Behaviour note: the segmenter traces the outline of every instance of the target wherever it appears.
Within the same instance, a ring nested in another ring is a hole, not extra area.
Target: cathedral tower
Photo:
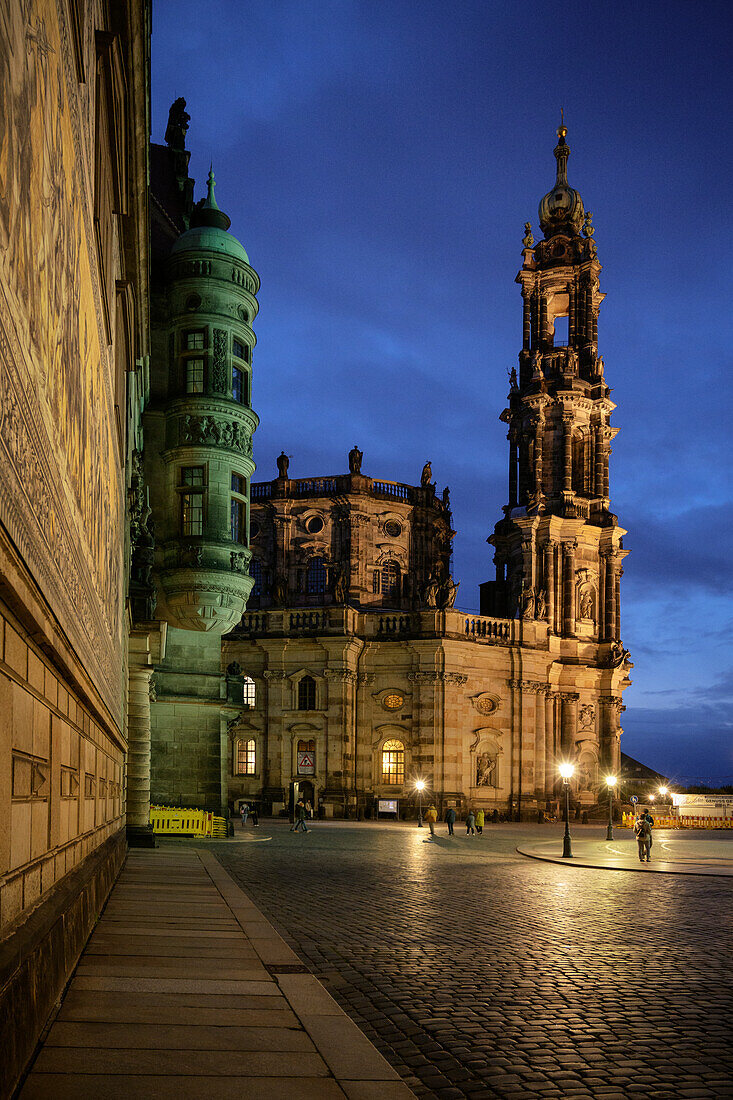
[[[496,580],[482,585],[482,613],[547,622],[549,645],[562,663],[585,664],[590,668],[619,667],[626,659],[620,640],[620,583],[624,533],[610,507],[609,486],[610,443],[618,429],[609,424],[614,407],[598,350],[598,315],[604,297],[599,286],[600,271],[591,214],[585,211],[580,194],[568,184],[566,128],[561,124],[555,149],[556,181],[539,205],[539,222],[544,238],[535,245],[529,223],[525,226],[523,264],[516,281],[521,285],[523,308],[523,339],[518,371],[511,370],[509,404],[500,417],[508,426],[509,454],[508,501],[489,541],[495,548]],[[603,763],[616,766],[619,750],[606,739]]]

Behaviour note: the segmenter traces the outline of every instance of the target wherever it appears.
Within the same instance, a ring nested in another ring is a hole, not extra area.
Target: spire
[[[561,107],[561,123],[557,131],[558,142],[553,152],[557,162],[555,183],[552,190],[543,197],[539,207],[540,226],[546,239],[562,231],[577,237],[584,219],[584,213],[582,200],[578,192],[569,186],[567,178],[567,163],[570,151],[566,141],[567,129],[564,123],[564,112]]]
[[[567,129],[564,124],[564,111],[561,107],[561,124],[557,131],[558,143],[554,150],[554,155],[557,162],[556,180],[555,187],[568,186],[567,177],[567,162],[570,151],[565,140],[567,133]]]
[[[213,168],[213,163],[210,163],[210,167],[208,177],[208,186],[207,197],[203,205],[203,209],[219,210],[214,191],[216,184]]]

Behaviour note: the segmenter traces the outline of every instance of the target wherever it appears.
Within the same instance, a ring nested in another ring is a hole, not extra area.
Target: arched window
[[[393,561],[386,561],[382,567],[381,576],[381,585],[382,595],[389,599],[398,599],[400,595],[400,569],[398,564]]]
[[[235,744],[235,774],[240,775],[256,775],[256,746],[254,738],[249,740],[237,740]]]
[[[316,710],[316,686],[315,681],[310,675],[304,675],[298,683],[298,710]]]
[[[324,594],[326,590],[326,571],[322,557],[315,557],[310,560],[307,568],[306,585],[306,591],[308,595],[315,595]]]
[[[245,707],[254,708],[256,704],[256,689],[255,682],[250,676],[244,676],[243,681],[243,703]]]
[[[404,783],[404,745],[398,740],[387,740],[382,747],[382,784],[400,785]]]

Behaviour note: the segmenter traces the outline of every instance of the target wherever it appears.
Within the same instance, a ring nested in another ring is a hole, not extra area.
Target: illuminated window
[[[238,358],[243,360],[249,363],[250,356],[249,352],[250,350],[248,345],[237,340],[233,340],[233,355]]]
[[[399,785],[404,784],[404,746],[399,740],[389,740],[382,745],[382,784]]]
[[[383,565],[381,573],[381,585],[382,595],[388,598],[397,599],[400,594],[400,571],[399,566],[396,562],[388,561]]]
[[[186,360],[186,393],[203,393],[204,387],[204,360],[196,358]]]
[[[246,495],[246,478],[243,476],[232,472],[231,479],[231,490],[242,495]]]
[[[256,687],[255,682],[250,676],[245,676],[243,679],[243,703],[245,707],[254,708],[256,704]]]
[[[404,697],[396,693],[390,693],[384,697],[383,704],[387,709],[395,710],[401,708],[404,703]]]
[[[256,775],[256,747],[254,739],[245,741],[240,739],[236,743],[235,774],[240,775]]]
[[[203,493],[198,492],[194,493],[184,493],[181,497],[181,531],[183,536],[201,536],[203,532]]]
[[[315,680],[310,676],[307,675],[302,677],[298,684],[298,710],[316,710],[316,687]]]
[[[325,593],[326,589],[326,571],[322,557],[313,557],[308,565],[306,580],[306,590],[308,595],[316,595]]]
[[[205,346],[205,332],[202,330],[196,330],[194,331],[189,331],[184,334],[184,344],[185,350],[202,350]]]

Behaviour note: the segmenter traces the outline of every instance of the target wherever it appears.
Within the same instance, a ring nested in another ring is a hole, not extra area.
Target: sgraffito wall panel
[[[81,42],[71,40],[65,0],[38,0],[25,4],[3,4],[0,13],[0,463],[0,519],[115,720],[121,726],[123,651],[122,613],[124,492],[114,413],[113,350],[105,316],[94,217],[95,82],[93,20],[88,18]],[[78,84],[78,48],[86,52],[86,83]]]

